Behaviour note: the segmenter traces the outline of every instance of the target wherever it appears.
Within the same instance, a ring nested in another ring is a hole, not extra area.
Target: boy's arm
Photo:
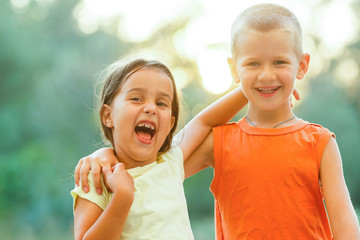
[[[112,198],[104,211],[96,204],[80,197],[78,197],[76,203],[74,211],[74,225],[75,239],[120,239],[124,225],[133,201],[134,196],[133,181],[131,176],[126,172],[125,167],[118,164],[113,172],[108,168],[103,169],[104,174],[111,180],[114,193]],[[117,183],[121,180],[121,184]],[[115,187],[116,184],[119,187]]]
[[[178,143],[183,152],[184,162],[186,161],[191,154],[201,143],[208,135],[213,127],[223,124],[227,122],[233,118],[248,102],[241,88],[238,87],[215,102],[206,108],[197,115],[175,136],[174,141]]]
[[[197,149],[189,156],[187,160],[184,164],[185,178],[187,178],[191,176],[208,167],[215,167],[214,165],[213,142],[213,135],[211,131],[210,133]]]
[[[320,171],[320,177],[324,195],[327,210],[333,235],[336,240],[343,239],[352,240],[350,239],[359,240],[360,238],[359,223],[348,192],[343,174],[341,156],[336,142],[334,138],[331,138],[325,149],[321,162]]]

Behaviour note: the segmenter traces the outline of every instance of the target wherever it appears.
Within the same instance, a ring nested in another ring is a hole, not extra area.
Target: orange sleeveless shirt
[[[320,164],[324,150],[329,140],[334,134],[319,125],[313,124],[300,120],[297,124],[284,128],[266,129],[249,126],[244,118],[237,123],[232,123],[213,128],[215,166],[214,177],[210,188],[215,198],[216,239],[236,240],[241,239],[292,239],[332,239],[332,236],[319,183],[319,172]]]

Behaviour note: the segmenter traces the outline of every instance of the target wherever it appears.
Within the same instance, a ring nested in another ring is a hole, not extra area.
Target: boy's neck
[[[250,107],[246,115],[246,119],[249,125],[259,128],[281,128],[289,126],[294,124],[299,121],[298,120],[295,116],[291,109],[288,109],[288,111],[281,109],[283,110],[279,110],[263,111],[265,110],[258,111],[252,110]]]

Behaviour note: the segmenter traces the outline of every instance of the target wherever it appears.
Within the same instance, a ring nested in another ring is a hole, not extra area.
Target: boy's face
[[[244,33],[238,43],[237,59],[229,59],[229,63],[233,74],[234,80],[241,83],[244,93],[248,99],[251,107],[255,107],[260,110],[272,110],[289,107],[289,100],[294,89],[295,79],[302,79],[308,69],[309,55],[305,54],[299,58],[296,54],[295,49],[295,42],[294,38],[290,32],[282,31],[276,31],[265,35],[261,33],[251,32]]]

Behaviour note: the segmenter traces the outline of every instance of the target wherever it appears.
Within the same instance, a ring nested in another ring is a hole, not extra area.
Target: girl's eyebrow
[[[143,88],[133,88],[129,90],[126,93],[128,94],[132,92],[143,92],[147,91]],[[164,92],[161,91],[159,94],[162,98],[163,97],[167,98],[171,101],[172,99],[170,95],[168,93]]]

